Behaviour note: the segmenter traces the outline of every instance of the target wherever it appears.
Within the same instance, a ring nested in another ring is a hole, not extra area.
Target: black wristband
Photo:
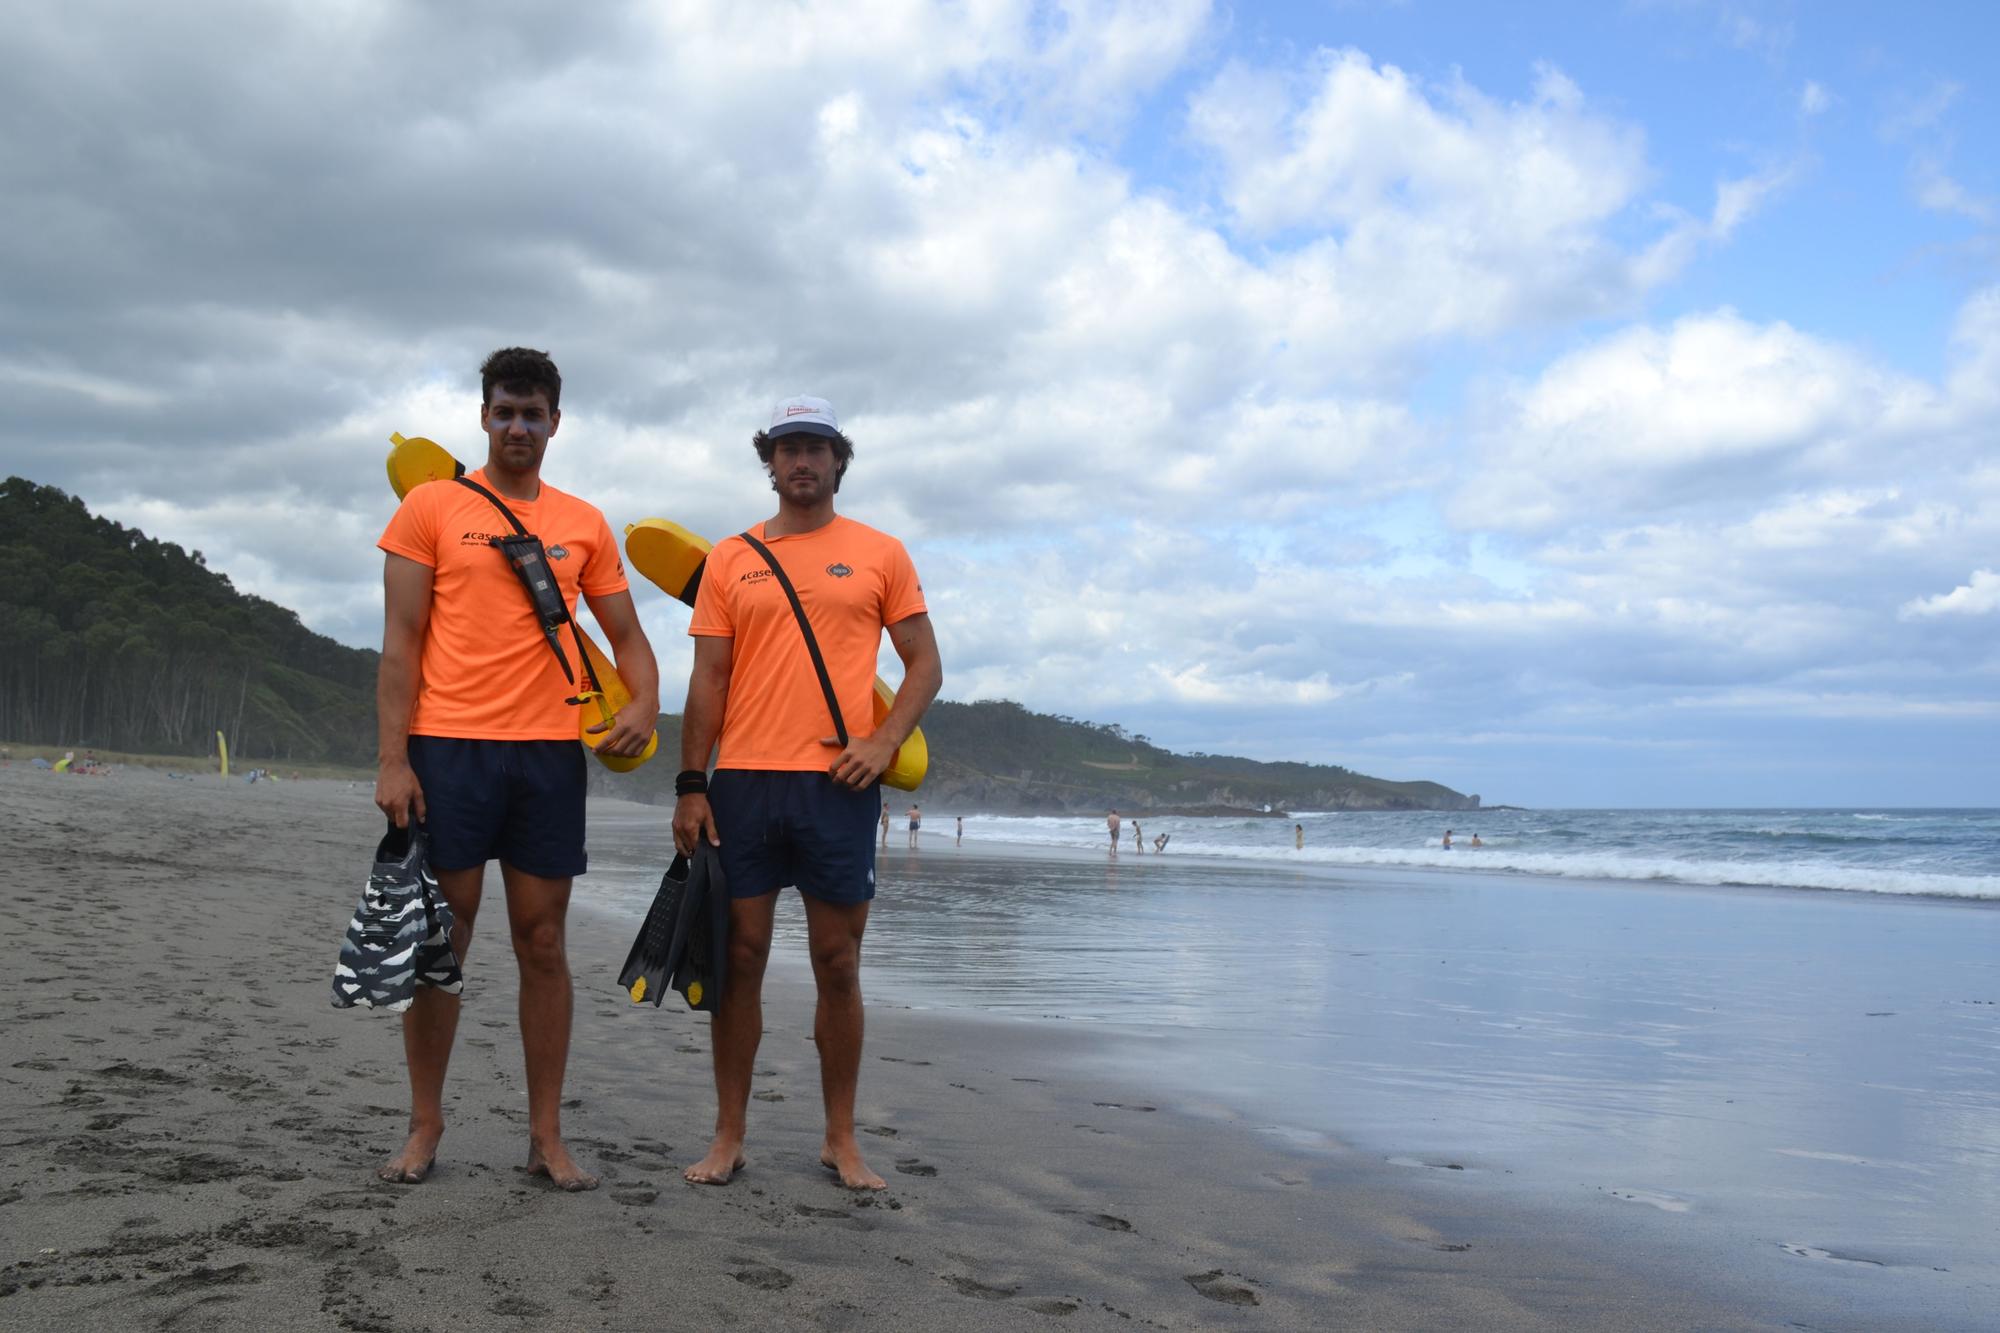
[[[706,794],[708,787],[707,773],[697,769],[680,771],[675,780],[675,789],[677,797],[692,794]]]

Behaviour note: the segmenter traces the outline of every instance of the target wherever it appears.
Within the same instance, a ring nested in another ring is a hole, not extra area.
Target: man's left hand
[[[835,782],[857,791],[864,790],[876,783],[893,761],[897,747],[875,737],[854,738],[829,768],[829,773]],[[838,745],[837,739],[825,738],[823,744]]]
[[[635,757],[642,753],[656,728],[658,713],[657,700],[635,699],[617,712],[610,723],[600,723],[588,729],[591,734],[608,733],[604,741],[596,747],[600,752],[614,756]]]

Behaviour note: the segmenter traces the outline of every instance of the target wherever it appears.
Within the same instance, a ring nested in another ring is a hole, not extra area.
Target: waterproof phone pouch
[[[514,536],[490,536],[489,544],[501,551],[526,590],[538,624],[568,681],[575,684],[576,676],[560,644],[559,630],[569,624],[573,635],[577,633],[557,579],[549,566],[547,553],[540,539],[526,531],[512,512],[495,494],[465,476],[454,477],[455,481],[487,498],[516,531]],[[588,689],[594,692],[598,687],[578,637],[578,645]]]
[[[553,637],[558,629],[571,619],[553,572],[549,568],[546,550],[538,537],[532,535],[491,537],[490,543],[502,551],[526,589],[543,632]]]

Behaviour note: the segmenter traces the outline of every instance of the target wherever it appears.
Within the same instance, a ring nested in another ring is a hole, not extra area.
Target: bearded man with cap
[[[683,721],[682,763],[673,828],[676,848],[685,854],[704,838],[717,848],[732,898],[727,979],[711,1028],[718,1106],[715,1135],[706,1156],[683,1173],[692,1182],[725,1185],[743,1165],[751,1076],[762,1030],[761,986],[770,948],[778,889],[795,884],[803,897],[817,998],[813,1037],[819,1049],[826,1125],[820,1160],[850,1189],[882,1189],[886,1182],[866,1165],[855,1137],[854,1110],[864,1026],[859,974],[861,943],[874,893],[875,833],[882,809],[879,779],[941,688],[941,660],[914,566],[899,540],[834,512],[834,499],[855,452],[826,399],[800,395],[779,403],[752,443],[778,497],[777,514],[709,553],[689,628],[696,647]],[[792,605],[771,566],[745,537],[757,537],[790,580],[812,627],[849,736],[842,746]],[[884,629],[904,666],[904,679],[887,717],[872,730],[874,669]],[[715,772],[703,771],[714,748]]]

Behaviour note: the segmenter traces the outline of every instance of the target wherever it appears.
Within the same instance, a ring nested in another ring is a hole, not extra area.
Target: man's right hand
[[[427,815],[425,800],[419,779],[406,759],[384,761],[379,768],[374,800],[376,804],[398,828],[406,828],[412,806],[418,821],[423,822]]]
[[[676,851],[683,855],[692,855],[697,842],[705,837],[711,845],[720,846],[720,839],[708,797],[701,793],[690,793],[678,797],[672,823],[673,838]]]

